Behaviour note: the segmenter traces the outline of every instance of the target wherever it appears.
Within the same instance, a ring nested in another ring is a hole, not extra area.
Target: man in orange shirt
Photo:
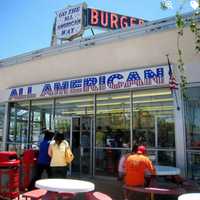
[[[156,173],[155,168],[152,163],[150,159],[145,155],[144,155],[146,152],[146,148],[143,146],[139,146],[136,154],[133,154],[128,157],[125,162],[125,177],[124,179],[125,185],[130,186],[144,186],[144,182],[145,172],[147,169],[151,174],[155,175]]]

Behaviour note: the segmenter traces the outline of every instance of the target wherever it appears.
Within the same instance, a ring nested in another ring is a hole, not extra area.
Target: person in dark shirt
[[[39,149],[39,154],[37,160],[36,171],[35,175],[32,180],[28,188],[30,190],[32,190],[34,187],[35,181],[41,179],[43,173],[45,170],[49,179],[51,176],[50,163],[51,159],[48,154],[48,151],[49,145],[54,135],[54,133],[49,130],[45,129],[43,132],[44,136],[43,140],[40,142]]]
[[[48,130],[45,130],[44,133],[44,138],[41,142],[39,148],[39,153],[37,163],[36,180],[40,179],[42,175],[43,172],[46,171],[48,178],[51,177],[50,165],[50,161],[51,159],[48,154],[48,150],[50,142],[52,139],[54,135],[54,133]]]

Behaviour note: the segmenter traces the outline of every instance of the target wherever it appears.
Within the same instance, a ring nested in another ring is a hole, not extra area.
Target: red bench
[[[106,194],[102,193],[103,192],[99,192],[95,191],[97,192],[91,192],[85,193],[85,200],[112,200],[112,198]]]
[[[32,200],[38,200],[42,198],[47,192],[47,190],[41,189],[35,189],[31,191],[29,191],[27,192],[22,194],[22,197],[25,197],[26,200],[29,198]]]
[[[125,189],[132,192],[139,192],[146,193],[151,195],[151,200],[155,199],[154,198],[154,194],[167,195],[177,195],[177,196],[186,192],[183,188],[165,188],[149,187],[134,187],[124,186],[124,190]]]
[[[29,198],[29,199],[34,200],[38,200],[43,198],[41,197],[43,197],[47,194],[47,190],[41,189],[34,189],[34,190],[27,192],[23,194],[22,193],[22,197],[25,197],[26,200]],[[57,195],[61,197],[62,197],[62,199],[68,200],[74,198],[76,194],[74,193],[53,193],[49,194],[48,192],[49,196],[46,198],[52,198],[52,199],[56,198],[55,195],[57,196]]]

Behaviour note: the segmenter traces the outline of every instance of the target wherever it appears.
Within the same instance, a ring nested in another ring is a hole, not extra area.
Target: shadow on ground
[[[97,177],[96,178],[92,178],[84,179],[85,180],[91,181],[91,182],[95,183],[95,190],[101,192],[102,192],[108,195],[114,200],[123,200],[123,194],[122,187],[122,183],[120,182],[116,179],[112,178],[113,179]],[[155,199],[153,200],[176,200],[179,198],[172,196],[155,195]],[[139,194],[138,198],[136,197],[137,198],[133,200],[146,200],[145,197],[141,197]],[[84,198],[80,196],[79,196],[75,199],[78,200]]]

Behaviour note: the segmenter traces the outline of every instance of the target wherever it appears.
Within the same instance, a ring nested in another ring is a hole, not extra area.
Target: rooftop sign
[[[99,10],[92,8],[87,8],[87,6],[85,3],[81,4],[80,4],[72,6],[68,6],[67,8],[60,10],[56,12],[56,27],[55,25],[56,38],[59,39],[63,40],[72,39],[82,34],[84,30],[84,27],[90,26],[92,26],[109,29],[123,29],[128,27],[132,27],[132,28],[136,25],[142,25],[144,22],[144,20],[139,18],[131,17],[110,12]]]
[[[64,9],[60,10],[56,12],[56,33],[57,39],[69,39],[73,37],[81,34],[83,30],[83,19],[82,14],[83,16],[83,10],[84,4],[78,4],[80,5],[70,6]]]
[[[142,19],[132,17],[121,15],[114,13],[109,12],[95,9],[92,9],[88,8],[87,11],[87,25],[110,29],[122,29],[130,27],[134,27],[136,25],[140,25],[144,24],[144,20]]]

